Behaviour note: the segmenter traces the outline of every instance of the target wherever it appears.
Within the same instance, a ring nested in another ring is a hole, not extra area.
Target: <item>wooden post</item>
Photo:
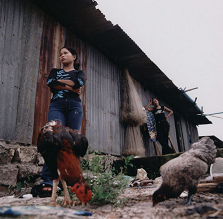
[[[155,150],[157,155],[161,155],[161,153],[158,146],[157,142],[153,142]]]
[[[176,152],[175,148],[172,142],[172,140],[170,136],[170,132],[168,137],[172,148],[174,152],[175,154]]]
[[[197,192],[214,192],[218,184],[219,183],[201,183],[199,184],[198,184],[197,188]]]

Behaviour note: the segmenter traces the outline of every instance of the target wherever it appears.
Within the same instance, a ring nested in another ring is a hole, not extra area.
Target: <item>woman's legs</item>
[[[75,129],[79,130],[80,129],[83,116],[83,111],[81,101],[71,98],[69,99],[63,99],[52,102],[51,103],[49,109],[48,117],[48,121],[55,120],[59,120],[61,121],[63,126],[67,126],[71,128],[71,129]],[[42,182],[42,184],[51,185],[53,185],[53,181],[51,172],[46,164],[44,164],[41,176]]]
[[[65,105],[63,104],[65,104],[64,100],[56,100],[58,101],[51,102],[50,105],[48,115],[48,121],[55,120],[60,120],[63,126],[65,125],[65,118],[66,120],[65,113],[65,108],[64,110]],[[50,170],[46,164],[47,163],[44,163],[41,175],[42,183],[42,184],[49,185],[53,186],[53,180],[52,175]]]
[[[168,141],[169,133],[169,129],[170,127],[168,122],[162,122],[158,124],[157,125],[157,139],[160,143],[162,146],[162,153],[163,155],[173,153],[174,151],[169,146]]]
[[[50,105],[48,115],[48,121],[55,120],[60,120],[63,126],[65,126],[66,120],[66,100],[60,99],[62,100],[57,100],[53,102],[50,103]]]
[[[47,163],[44,163],[41,175],[41,176],[42,181],[43,179],[42,184],[50,185],[53,186],[53,180],[51,172],[46,164]]]
[[[66,116],[66,126],[67,126],[74,130],[80,130],[81,125],[83,116],[83,110],[81,101],[73,100],[75,99],[70,99],[69,102],[69,107]]]

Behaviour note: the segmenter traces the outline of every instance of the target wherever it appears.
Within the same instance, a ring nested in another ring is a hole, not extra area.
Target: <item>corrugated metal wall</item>
[[[31,144],[32,140],[34,110],[36,90],[37,75],[39,64],[39,59],[40,43],[42,32],[42,13],[28,1],[5,0],[1,0],[0,11],[0,61],[0,79],[1,83],[0,90],[0,139],[19,142],[26,144]]]
[[[189,123],[187,119],[181,116],[177,113],[179,117],[183,136],[183,143],[184,141],[185,150],[189,150],[191,146],[191,142],[193,143],[199,140],[198,137],[198,133],[196,125]],[[146,89],[146,91],[141,85],[141,84],[134,80],[133,80],[138,92],[144,106],[149,102],[152,97],[156,97],[153,93]],[[170,134],[174,147],[177,152],[179,151],[178,145],[176,132],[176,128],[174,114],[168,118],[168,121],[170,125]],[[150,140],[145,143],[145,146],[147,154],[148,155],[155,155],[155,152],[154,147],[151,141]],[[157,98],[159,99],[160,105],[164,105],[169,108],[171,109],[171,107],[162,100],[160,100],[158,96]],[[161,151],[161,148],[160,144],[158,144],[160,149]],[[170,141],[169,144],[170,146]]]
[[[185,137],[184,136],[185,145],[185,149],[188,150],[191,148],[191,144],[193,144],[193,143],[198,141],[199,140],[197,127],[194,125],[190,123],[189,123],[187,119],[184,119],[183,122],[183,126],[182,124],[183,128]]]
[[[92,149],[95,149],[104,152],[119,155],[117,154],[121,154],[124,141],[124,131],[122,126],[120,122],[120,81],[121,73],[119,69],[112,63],[92,47],[88,47],[88,54],[87,77],[87,99],[86,103],[87,107],[86,109],[87,113],[87,121],[86,134],[90,140],[90,144],[92,145]]]
[[[60,68],[59,59],[59,50],[63,44],[63,35],[64,31],[63,27],[45,15],[43,18],[44,22],[43,24],[43,28],[40,46],[40,50],[39,65],[37,85],[36,94],[35,104],[34,117],[33,138],[32,143],[36,145],[39,131],[40,131],[42,126],[47,122],[48,111],[51,95],[50,89],[46,86],[47,78],[49,73],[52,68]]]
[[[116,155],[121,155],[124,142],[124,129],[120,121],[120,88],[121,72],[116,65],[112,63],[103,55],[87,43],[79,39],[47,15],[45,14],[27,0],[1,0],[0,29],[0,49],[2,52],[0,55],[0,79],[1,83],[0,90],[0,140],[13,141],[25,144],[36,144],[38,133],[47,120],[48,109],[51,96],[50,90],[46,85],[46,80],[50,70],[54,67],[59,68],[59,49],[64,45],[69,45],[76,48],[78,55],[78,61],[88,77],[81,96],[84,110],[84,115],[81,130],[88,137],[92,150],[95,150]],[[134,81],[135,85],[145,106],[153,95],[149,90],[145,90],[138,82]],[[186,122],[182,120],[184,136],[188,139],[188,127],[194,139],[196,138],[196,127],[191,124],[186,127]],[[178,151],[174,117],[173,115],[169,120],[171,127],[171,135],[174,145]],[[153,145],[150,140],[146,139],[146,151],[147,155],[155,155],[155,151]],[[171,107],[160,101],[161,104]]]
[[[124,139],[124,131],[120,123],[119,117],[120,99],[120,70],[112,63],[96,50],[85,43],[76,37],[47,15],[42,12],[28,1],[5,0],[1,2],[0,29],[1,33],[0,48],[3,53],[1,53],[1,72],[0,76],[1,82],[0,92],[1,92],[0,100],[1,104],[0,113],[0,139],[7,141],[14,141],[28,145],[36,142],[38,133],[47,120],[48,109],[51,96],[50,90],[46,85],[46,80],[50,70],[54,67],[59,68],[59,49],[64,45],[69,45],[76,48],[78,55],[78,61],[85,72],[87,76],[87,81],[81,95],[84,112],[84,116],[81,129],[82,133],[86,134],[93,149],[112,154],[121,154],[122,147]]]
[[[199,139],[198,130],[196,126],[191,124],[188,124],[189,128],[189,133],[191,136],[192,143],[199,141]]]
[[[147,105],[152,97],[156,97],[153,93],[141,86],[141,84],[134,80],[133,81],[135,86],[142,101],[143,106]],[[174,146],[177,152],[178,152],[178,147],[176,133],[174,116],[173,115],[169,117],[168,121],[170,124],[170,135]],[[146,151],[146,155],[156,155],[155,151],[154,146],[150,139],[146,139],[148,140],[145,143],[144,141]],[[157,97],[159,99],[160,105],[164,105],[169,108],[171,109],[171,106],[170,106],[161,100]],[[158,141],[158,145],[161,152],[162,150],[161,145],[160,145]],[[170,141],[169,144],[170,146]]]
[[[183,137],[185,147],[185,151],[189,150],[190,148],[191,143],[189,141],[189,135],[187,122],[185,118],[181,118],[181,123],[184,139]]]

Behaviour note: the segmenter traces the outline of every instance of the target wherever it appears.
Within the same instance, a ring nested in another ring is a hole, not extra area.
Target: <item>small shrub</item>
[[[9,193],[10,194],[12,193],[17,194],[22,192],[22,189],[24,194],[30,191],[28,191],[28,187],[30,186],[30,184],[34,179],[35,178],[31,175],[28,175],[30,176],[26,176],[23,180],[17,182],[15,186],[10,186],[8,187]]]
[[[116,204],[117,202],[121,202],[118,199],[119,194],[122,192],[127,185],[127,180],[123,178],[123,176],[124,175],[120,174],[116,176],[112,175],[112,174],[111,170],[110,172],[106,172],[98,175],[96,180],[93,183],[92,188],[93,196],[91,202],[92,203],[100,205],[107,204]]]
[[[91,158],[90,160],[87,154],[85,157],[85,161],[83,160],[81,161],[83,165],[81,166],[85,169],[91,173],[87,175],[86,179],[87,183],[91,185],[92,189],[93,196],[90,202],[92,204],[102,205],[107,204],[114,204],[115,206],[124,204],[127,200],[122,200],[118,198],[119,194],[122,193],[127,186],[128,185],[128,181],[127,179],[123,177],[123,173],[115,174],[114,175],[115,170],[110,167],[111,168],[105,168],[105,164],[106,156],[98,156],[95,154]]]
[[[17,182],[15,186],[10,185],[8,188],[9,192],[9,194],[13,193],[16,194],[20,193],[22,189],[22,182]]]
[[[133,155],[129,155],[131,156],[123,157],[121,158],[124,159],[125,163],[123,168],[122,168],[124,173],[125,173],[126,175],[127,171],[128,166],[129,166],[133,167],[133,163],[132,165],[131,160],[135,157]]]

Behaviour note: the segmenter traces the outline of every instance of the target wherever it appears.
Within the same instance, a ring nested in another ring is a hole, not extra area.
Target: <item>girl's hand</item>
[[[72,89],[71,91],[78,94],[79,96],[81,93],[81,86],[80,88]]]
[[[164,106],[164,110],[168,112],[168,116],[167,114],[166,119],[168,119],[170,115],[171,116],[173,113],[173,111],[168,108]]]
[[[150,99],[150,101],[144,108],[149,111],[153,111],[153,108],[149,108],[150,105],[152,105],[152,99]]]

